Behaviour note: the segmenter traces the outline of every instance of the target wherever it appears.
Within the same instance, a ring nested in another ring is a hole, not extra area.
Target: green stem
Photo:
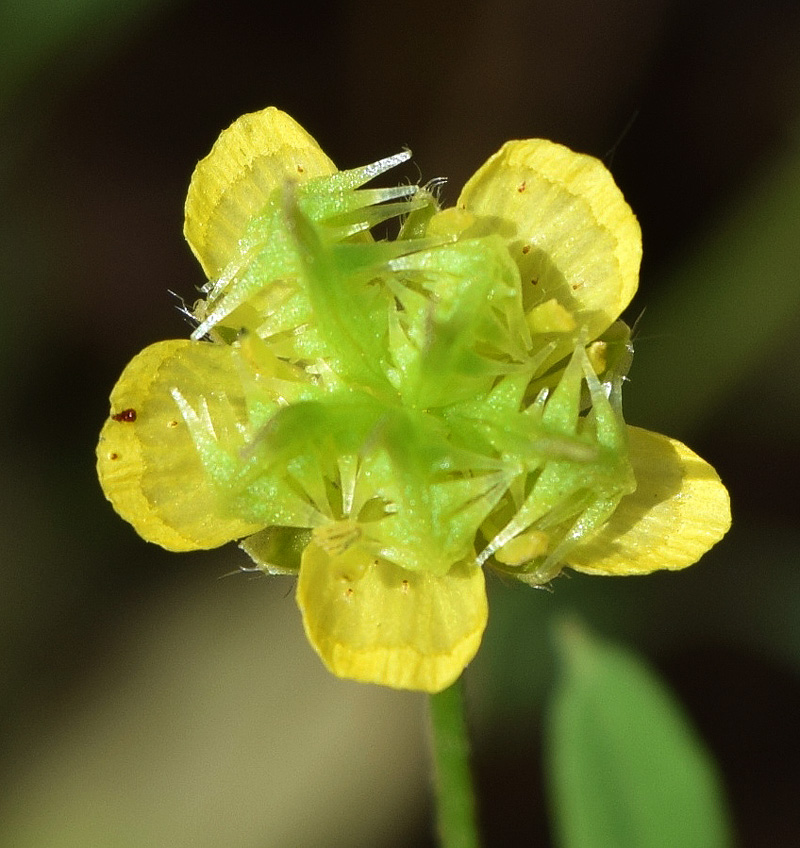
[[[479,848],[475,800],[469,761],[469,743],[464,712],[464,704],[462,684],[460,678],[456,683],[438,694],[431,695],[429,699],[432,733],[432,745],[435,770],[435,788],[437,812],[437,826],[441,848]]]

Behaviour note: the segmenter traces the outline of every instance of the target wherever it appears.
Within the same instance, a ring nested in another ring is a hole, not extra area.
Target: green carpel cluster
[[[631,351],[627,333],[615,324],[616,346],[629,354],[609,362],[613,344],[600,340],[588,348],[584,331],[552,300],[550,324],[535,331],[536,306],[526,305],[521,274],[505,238],[492,230],[491,222],[459,209],[440,210],[432,192],[410,185],[384,189],[362,189],[364,182],[409,158],[403,153],[370,166],[274,187],[264,208],[248,224],[234,256],[195,306],[195,339],[209,336],[219,351],[245,405],[210,396],[191,402],[176,389],[172,392],[222,506],[233,515],[268,528],[242,546],[267,571],[296,569],[311,529],[348,521],[356,528],[346,541],[405,569],[443,575],[458,561],[474,558],[536,585],[556,576],[569,549],[607,520],[622,496],[636,487],[629,463],[620,401],[621,379]],[[371,229],[395,218],[405,219],[395,240],[373,240]],[[551,360],[567,336],[572,353],[558,362]]]

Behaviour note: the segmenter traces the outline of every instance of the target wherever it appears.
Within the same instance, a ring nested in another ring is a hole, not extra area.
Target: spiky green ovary
[[[268,528],[244,546],[268,570],[295,569],[309,529],[343,521],[356,521],[359,545],[371,554],[406,569],[440,575],[473,553],[476,537],[487,545],[481,558],[534,583],[554,575],[568,549],[599,526],[633,484],[627,461],[614,363],[603,357],[606,386],[601,388],[580,342],[569,363],[538,373],[555,348],[577,333],[573,325],[558,326],[558,314],[532,336],[531,310],[523,307],[519,270],[499,235],[474,235],[486,229],[474,216],[453,210],[431,216],[430,194],[391,204],[396,192],[356,190],[366,176],[362,168],[288,189],[276,189],[263,213],[252,220],[237,257],[208,289],[208,301],[198,306],[199,327],[230,343],[231,368],[239,387],[229,396],[230,408],[247,410],[243,419],[220,424],[204,412],[202,398],[184,396],[177,385],[176,399],[224,513]],[[411,213],[405,232],[425,232],[426,238],[376,243],[364,235],[371,225],[398,212]],[[415,217],[428,221],[421,229],[408,226]]]

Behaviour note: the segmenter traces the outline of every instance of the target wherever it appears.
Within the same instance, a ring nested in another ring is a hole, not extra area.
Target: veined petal
[[[210,403],[230,403],[239,386],[229,347],[186,340],[175,340],[152,344],[134,358],[124,371],[111,394],[111,415],[104,425],[97,450],[97,467],[102,489],[116,510],[144,538],[175,552],[212,548],[253,533],[262,527],[224,515],[199,457],[194,442],[169,390],[178,385],[187,396],[206,395],[213,386]]]
[[[637,482],[637,491],[624,497],[611,518],[596,535],[570,552],[567,559],[571,568],[588,573],[606,575],[646,574],[659,569],[677,570],[692,564],[725,535],[731,524],[729,496],[714,469],[681,442],[635,427],[628,427],[630,458]]]
[[[638,222],[607,169],[599,160],[546,140],[508,141],[465,185],[457,205],[479,216],[493,219],[498,232],[505,236],[522,275],[524,301],[528,310],[555,298],[574,317],[578,326],[586,328],[589,339],[599,336],[620,314],[636,292],[641,254],[641,236]]]
[[[305,181],[312,177],[333,174],[337,169],[312,137],[287,114],[273,107],[242,116],[220,135],[209,154],[198,163],[192,176],[185,206],[184,234],[209,278],[217,276],[230,261],[250,219],[263,209],[273,189],[287,181]]]
[[[303,554],[297,591],[297,597],[307,637],[327,667],[337,676],[399,688],[437,692],[454,682],[477,651],[488,616],[483,571],[472,562],[457,563],[445,576],[438,577],[422,572],[412,572],[374,557],[358,543],[342,552],[326,549],[313,540]]]

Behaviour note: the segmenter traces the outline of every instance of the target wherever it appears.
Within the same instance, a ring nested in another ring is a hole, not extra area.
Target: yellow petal
[[[208,398],[210,407],[237,385],[229,347],[185,340],[159,342],[145,349],[127,366],[111,394],[111,415],[103,427],[97,450],[97,470],[103,490],[115,509],[144,538],[175,552],[211,548],[257,531],[260,526],[222,515],[213,490],[200,462],[194,443],[170,393],[170,388],[179,387],[183,394],[190,397],[206,392],[213,385],[215,394]]]
[[[358,544],[337,555],[312,541],[303,554],[297,591],[297,597],[307,636],[329,670],[338,676],[397,688],[438,692],[454,682],[477,652],[488,615],[483,573],[473,562],[457,563],[446,576],[438,577],[422,572],[412,572],[371,556]]]
[[[574,549],[568,556],[568,564],[580,572],[608,575],[646,574],[659,569],[677,570],[692,564],[725,535],[731,523],[728,493],[713,468],[682,443],[664,436],[634,427],[629,427],[630,458],[637,481],[637,491],[623,498],[613,516],[597,535]]]
[[[208,156],[198,163],[192,176],[185,206],[184,234],[209,278],[217,276],[233,257],[238,243],[251,217],[263,209],[272,190],[288,180],[303,181],[315,176],[333,174],[337,169],[312,137],[288,115],[272,106],[261,111],[242,116],[220,135]]]
[[[576,329],[576,322],[572,314],[555,299],[551,298],[530,310],[527,315],[527,323],[533,333],[567,333]]]
[[[620,314],[636,292],[641,254],[641,237],[639,224],[607,169],[599,160],[546,140],[509,141],[476,172],[463,189],[457,205],[480,216],[495,218],[501,234],[506,236],[522,274],[524,303],[528,309],[554,297],[575,316],[578,325],[587,327],[590,340],[601,334]]]

